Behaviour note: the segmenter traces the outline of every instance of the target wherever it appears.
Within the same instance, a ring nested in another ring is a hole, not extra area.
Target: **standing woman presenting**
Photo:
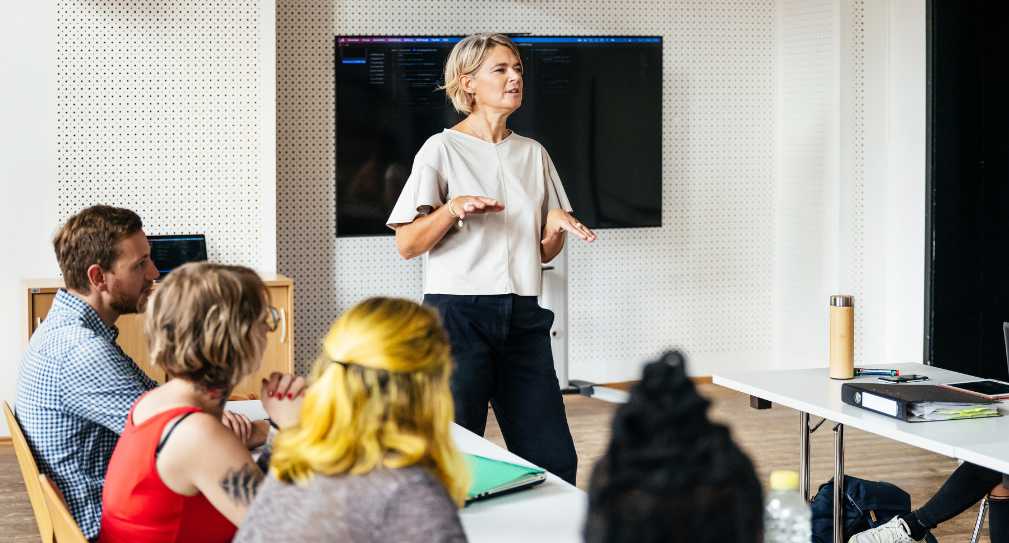
[[[549,332],[554,315],[536,303],[541,290],[541,264],[553,259],[562,249],[567,231],[590,243],[597,236],[573,217],[563,186],[546,150],[537,142],[508,130],[507,119],[523,102],[523,68],[517,47],[502,34],[474,34],[457,43],[446,61],[444,89],[458,112],[468,114],[460,123],[429,138],[415,157],[412,171],[386,224],[396,231],[396,246],[404,259],[425,255],[424,302],[438,309],[450,339],[456,367],[451,381],[457,423],[482,436],[485,431],[488,401],[492,404],[508,449],[574,484],[577,461],[553,364]]]

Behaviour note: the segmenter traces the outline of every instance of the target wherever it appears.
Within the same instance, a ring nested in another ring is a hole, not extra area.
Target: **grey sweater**
[[[235,538],[234,543],[276,543],[280,541],[335,541],[361,543],[395,542],[399,543],[466,542],[457,510],[441,483],[425,469],[418,467],[401,469],[378,469],[364,475],[315,476],[305,485],[283,483],[268,475]]]

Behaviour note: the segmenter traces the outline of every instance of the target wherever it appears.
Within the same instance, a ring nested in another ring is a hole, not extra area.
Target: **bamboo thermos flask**
[[[853,345],[854,337],[853,298],[849,295],[834,295],[830,297],[829,318],[829,374],[832,379],[850,379],[854,377],[854,368]]]

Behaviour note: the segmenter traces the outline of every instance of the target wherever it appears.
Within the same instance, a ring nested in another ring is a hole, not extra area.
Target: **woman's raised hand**
[[[541,244],[548,245],[552,243],[565,232],[569,232],[588,242],[591,242],[597,239],[593,231],[581,223],[572,215],[563,209],[556,208],[549,211],[544,228],[544,234]]]
[[[454,197],[447,202],[446,206],[451,215],[460,219],[464,219],[468,214],[477,214],[499,212],[504,210],[504,205],[491,197],[464,195]]]
[[[268,380],[263,378],[260,398],[264,408],[274,422],[282,429],[297,424],[299,416],[304,393],[307,388],[307,383],[303,378],[288,374],[282,374],[278,372],[273,372]]]

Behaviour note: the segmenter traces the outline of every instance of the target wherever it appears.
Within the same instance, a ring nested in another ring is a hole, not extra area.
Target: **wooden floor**
[[[0,540],[16,543],[28,542],[39,543],[39,538],[32,511],[13,449],[10,442],[0,443],[0,535]]]
[[[797,466],[799,417],[795,411],[777,406],[770,410],[758,411],[750,409],[746,396],[712,385],[701,385],[701,391],[713,401],[712,417],[730,426],[736,439],[753,459],[760,478],[765,481],[772,469],[793,469]],[[914,506],[919,506],[933,494],[956,466],[955,461],[880,437],[851,429],[845,429],[846,472],[863,478],[889,481],[910,492]],[[609,422],[616,405],[581,397],[566,397],[567,412],[579,457],[578,487],[585,489],[593,462],[604,452],[609,435]],[[39,542],[32,514],[12,449],[8,443],[0,446],[0,540],[14,543]],[[812,438],[814,487],[832,477],[833,435],[827,423]],[[934,533],[941,542],[967,542],[977,512],[975,508],[939,527]],[[491,420],[486,437],[500,444],[502,439],[495,423]],[[986,526],[983,542],[989,543]]]

